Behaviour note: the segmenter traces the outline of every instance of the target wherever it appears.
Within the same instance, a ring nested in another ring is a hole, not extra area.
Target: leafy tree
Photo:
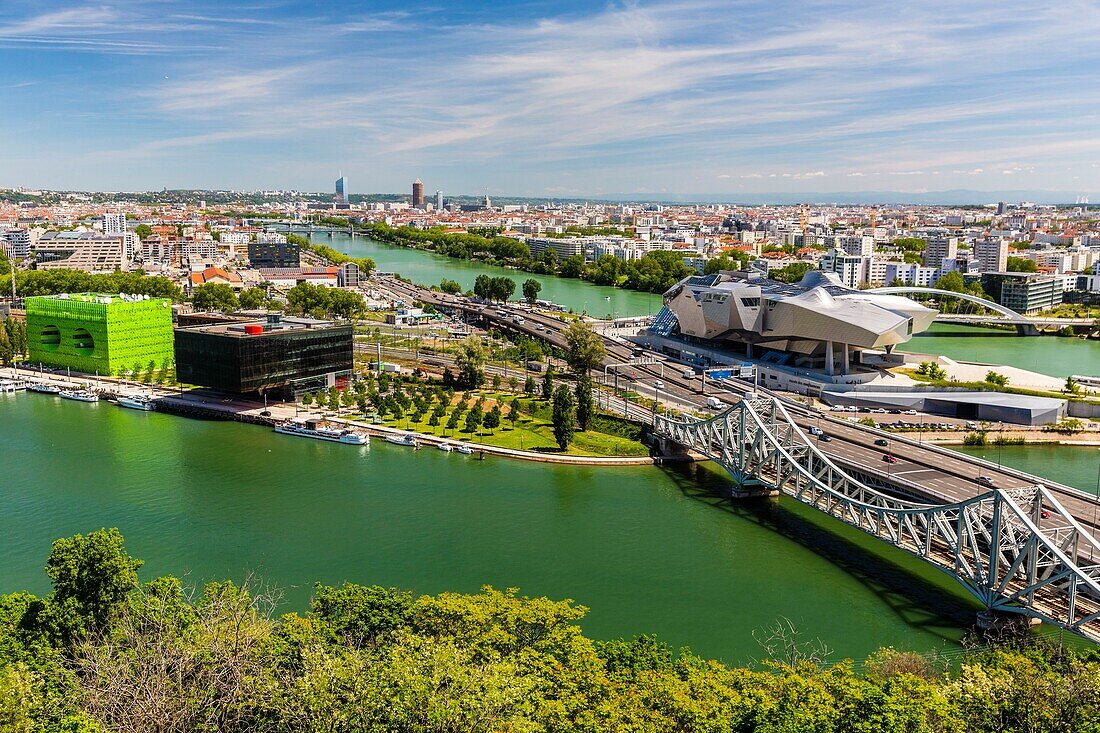
[[[478,432],[483,422],[484,414],[482,410],[479,406],[475,406],[467,412],[465,420],[465,432]]]
[[[446,430],[454,431],[458,426],[460,419],[460,411],[456,408],[450,415],[445,427]]]
[[[376,641],[382,636],[406,627],[410,619],[413,603],[413,594],[392,587],[368,586],[346,583],[340,588],[316,585],[310,605],[310,616],[323,624],[343,642],[354,648],[363,648]]]
[[[986,374],[984,380],[987,383],[997,386],[1006,386],[1009,380],[1008,377],[990,369]]]
[[[581,320],[575,320],[567,326],[563,334],[566,341],[566,360],[571,369],[578,375],[587,374],[591,369],[596,368],[601,364],[606,354],[606,350],[601,337],[592,330],[591,326]]]
[[[77,535],[55,541],[46,563],[46,573],[53,584],[53,591],[47,602],[48,615],[63,639],[71,642],[82,633],[104,631],[119,613],[128,595],[138,586],[137,572],[144,563],[125,553],[123,536],[116,528],[98,530],[86,535]]]
[[[501,410],[499,405],[495,405],[485,416],[483,424],[489,430],[491,435],[496,428],[500,426],[501,420]]]
[[[1013,257],[1011,256],[1007,258],[1007,271],[1012,272],[1038,272],[1038,265],[1036,261],[1028,258]]]
[[[1063,392],[1064,391],[1071,394],[1078,394],[1081,389],[1079,383],[1071,376],[1067,376]]]
[[[307,407],[313,404],[313,397],[310,393],[306,393],[302,395],[301,400],[302,404]]]
[[[15,350],[8,333],[7,329],[0,328],[0,365],[9,366],[12,362],[15,355]]]
[[[552,398],[554,389],[553,370],[553,366],[548,364],[542,380],[542,399],[548,401]]]
[[[943,381],[947,379],[947,375],[946,371],[936,363],[931,361],[919,363],[916,371],[918,375],[922,375],[934,381]]]
[[[514,430],[517,418],[518,419],[521,407],[518,396],[511,401],[508,416]]]
[[[801,262],[795,262],[780,268],[773,269],[768,272],[769,278],[783,282],[794,283],[801,281],[805,274],[814,268],[813,263]]]
[[[552,408],[552,426],[555,440],[562,451],[566,450],[574,438],[576,427],[576,408],[573,396],[566,386],[562,385],[554,389]]]
[[[576,254],[563,259],[559,267],[558,273],[561,277],[574,278],[578,278],[583,275],[585,268],[585,261],[583,255]]]
[[[526,378],[524,385],[524,393],[529,396],[534,395],[537,389],[535,380],[533,376],[529,375]]]
[[[192,303],[194,308],[199,311],[215,311],[225,313],[236,311],[240,306],[238,298],[231,287],[223,283],[206,283],[195,288],[192,294]]]
[[[141,239],[146,239],[152,235],[152,228],[146,224],[139,224],[133,228],[133,233]]]
[[[440,288],[441,292],[449,294],[459,294],[463,291],[461,285],[456,281],[445,278],[440,281]]]
[[[493,389],[500,389],[502,382],[502,378],[499,374],[495,374],[492,379],[492,385]]]
[[[541,282],[532,278],[529,278],[522,283],[522,292],[525,299],[529,304],[534,305],[542,288]]]
[[[708,260],[704,266],[704,274],[714,274],[724,270],[728,271],[743,270],[751,258],[747,252],[742,252],[738,250],[731,250],[718,257]]]
[[[484,367],[488,359],[488,347],[484,339],[479,336],[472,335],[467,337],[459,344],[454,358],[459,371],[456,380],[458,385],[468,389],[475,389],[481,386],[485,380]]]
[[[581,432],[586,431],[594,412],[592,383],[590,377],[586,373],[578,377],[575,389],[576,405],[576,417],[577,427]]]
[[[264,288],[259,286],[254,286],[249,288],[242,290],[238,296],[241,309],[246,310],[256,310],[262,308],[267,301],[267,294]]]
[[[938,278],[934,285],[935,288],[955,292],[966,292],[965,283],[962,276],[959,272],[953,271],[945,274]]]

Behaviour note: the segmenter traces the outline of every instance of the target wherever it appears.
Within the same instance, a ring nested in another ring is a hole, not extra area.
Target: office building
[[[418,177],[413,183],[412,192],[412,199],[411,206],[414,208],[423,209],[425,206],[424,189],[424,185]]]
[[[335,193],[334,202],[338,204],[346,204],[350,203],[348,199],[347,177],[342,176],[335,180]]]
[[[937,312],[904,297],[865,293],[842,285],[835,274],[812,270],[798,283],[790,284],[739,271],[687,277],[664,294],[664,305],[649,330],[649,335],[658,337],[660,350],[684,361],[707,365],[710,358],[700,356],[704,351],[738,352],[777,365],[847,373],[853,356],[863,349],[892,349],[930,326]]]
[[[31,239],[30,232],[25,229],[11,229],[0,233],[0,246],[9,259],[20,260],[29,258],[31,249]]]
[[[836,274],[843,285],[852,288],[857,288],[868,279],[868,265],[871,257],[856,256],[850,255],[839,249],[833,249],[821,257],[819,263],[822,270]]]
[[[958,253],[958,241],[957,237],[930,237],[926,239],[926,248],[923,254],[923,265],[930,267],[941,267],[943,260],[956,258]]]
[[[158,369],[173,356],[173,339],[171,301],[165,298],[150,298],[146,296],[81,293],[28,297],[26,303],[29,361],[91,374],[113,375],[136,368],[143,370],[152,362]]]
[[[909,285],[923,287],[930,287],[937,281],[940,272],[939,268],[926,266],[910,263],[899,263],[891,262],[886,264],[885,273],[885,281],[887,285]]]
[[[126,231],[126,218],[124,214],[116,213],[107,213],[103,215],[103,221],[102,230],[104,235],[123,235]]]
[[[177,374],[180,381],[234,394],[250,394],[261,393],[288,400],[305,393],[348,384],[353,369],[353,329],[352,325],[304,318],[285,318],[273,313],[265,319],[176,328],[175,333],[175,350]]]
[[[76,269],[91,273],[110,273],[118,269],[126,270],[130,262],[127,252],[127,237],[123,235],[108,235],[97,232],[60,231],[43,233],[35,247],[37,269]]]
[[[444,196],[442,190],[436,190],[435,195],[435,209],[438,211],[442,211],[444,208]]]
[[[339,287],[354,288],[360,287],[362,278],[360,266],[354,262],[347,262],[337,266],[337,282]]]
[[[288,243],[284,241],[260,241],[250,242],[248,246],[248,257],[250,264],[253,268],[296,268],[300,266],[300,256],[299,245]]]
[[[585,256],[586,250],[593,245],[592,238],[582,237],[554,238],[544,237],[532,237],[525,240],[533,257],[539,257],[548,249],[553,250],[559,260],[578,254]]]
[[[999,273],[1007,270],[1008,247],[1008,240],[994,237],[976,240],[973,245],[974,258],[979,264],[982,273]]]
[[[1062,303],[1064,281],[1063,277],[1047,275],[1042,273],[1014,272],[983,273],[981,282],[984,290],[1002,305],[1019,313],[1027,315],[1055,308]]]

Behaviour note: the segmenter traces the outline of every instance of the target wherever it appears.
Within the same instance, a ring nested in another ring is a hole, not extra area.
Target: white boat
[[[459,444],[455,449],[456,452],[467,455],[471,455],[475,452],[468,445],[464,444]]]
[[[59,396],[66,399],[85,402],[94,403],[99,401],[99,394],[88,390],[67,390],[63,389],[58,392]]]
[[[418,448],[419,446],[414,436],[410,435],[399,436],[397,435],[385,435],[385,441],[392,444],[410,447]]]
[[[17,391],[27,389],[27,383],[21,380],[0,380],[0,393],[13,393]]]
[[[33,392],[41,393],[45,394],[58,395],[61,391],[60,387],[51,384],[37,383],[31,382],[33,383],[28,383],[27,390]]]
[[[437,445],[438,449],[445,452],[451,452],[454,448],[448,443],[443,442]]]
[[[143,395],[131,396],[120,395],[117,399],[119,405],[127,408],[145,411],[151,411],[155,410],[155,403],[152,397]]]
[[[304,422],[289,421],[276,425],[274,429],[277,433],[311,438],[333,442],[354,445],[368,445],[370,436],[347,429],[334,429],[320,426],[316,420],[309,420]]]

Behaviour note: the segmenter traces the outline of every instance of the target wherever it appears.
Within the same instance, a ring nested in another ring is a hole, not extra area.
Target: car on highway
[[[879,438],[874,441],[875,445],[878,446],[888,446],[889,442],[885,439],[883,438]]]
[[[994,486],[994,481],[990,476],[981,475],[977,477],[977,483],[987,486]]]
[[[809,434],[817,436],[825,434],[824,433],[821,428],[814,426],[810,426],[808,429]]]
[[[823,432],[818,436],[818,440],[822,442],[829,442],[832,440],[830,436]]]
[[[682,372],[682,377],[686,379],[692,379],[696,377],[696,372],[692,369],[687,369]]]
[[[891,454],[884,454],[881,459],[885,462],[893,464],[897,463],[898,459]]]
[[[910,409],[903,411],[902,414],[909,415],[916,415],[919,413],[915,410],[913,409]]]
[[[665,386],[662,380],[656,380],[653,384],[654,390],[664,390]]]

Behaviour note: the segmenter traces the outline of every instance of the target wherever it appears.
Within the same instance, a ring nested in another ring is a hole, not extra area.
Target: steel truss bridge
[[[736,480],[738,492],[782,493],[918,557],[952,576],[989,610],[1030,616],[1100,641],[1100,568],[1090,557],[1100,554],[1100,543],[1084,529],[1044,486],[989,490],[963,501],[943,504],[896,496],[861,482],[835,465],[798,427],[780,402],[765,395],[749,396],[721,414],[708,418],[654,416],[655,435],[704,455],[720,464]]]

